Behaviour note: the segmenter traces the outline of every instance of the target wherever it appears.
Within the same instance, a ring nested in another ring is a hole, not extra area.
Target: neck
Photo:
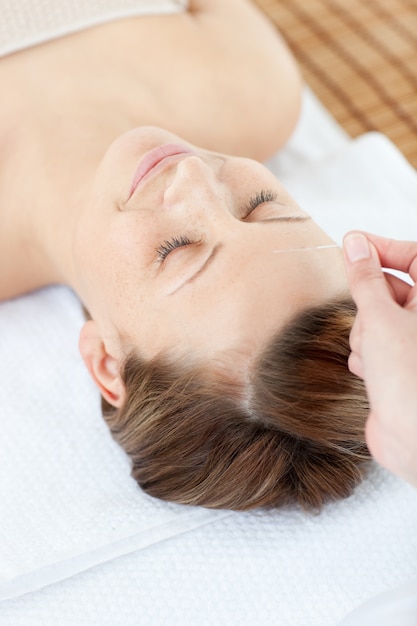
[[[120,29],[116,23],[111,46],[107,29],[94,29],[13,55],[0,61],[0,82],[7,97],[0,99],[0,256],[0,299],[11,297],[48,284],[59,283],[70,285],[78,292],[72,252],[74,232],[81,213],[86,208],[86,199],[99,162],[109,145],[122,133],[141,124],[163,125],[163,120],[172,118],[169,107],[159,95],[159,91],[149,87],[149,79],[141,64],[131,64],[131,47],[138,39],[135,20],[133,30]],[[126,31],[131,39],[126,43]],[[149,37],[145,28],[143,37]]]
[[[10,119],[3,115],[0,133],[1,143],[0,162],[2,166],[0,186],[0,218],[4,227],[0,236],[0,260],[5,270],[0,278],[0,298],[8,298],[51,284],[66,284],[78,293],[77,276],[74,268],[73,249],[73,240],[78,221],[87,204],[88,193],[97,167],[110,143],[119,135],[134,125],[127,114],[122,116],[119,109],[115,117],[108,113],[100,118],[102,108],[82,115],[66,115],[60,111],[60,116],[34,115],[30,123],[19,121],[10,125]]]

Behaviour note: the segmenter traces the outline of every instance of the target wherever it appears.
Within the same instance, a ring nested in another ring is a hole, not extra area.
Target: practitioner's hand
[[[377,461],[398,475],[417,486],[417,286],[411,286],[383,272],[380,267],[396,269],[408,273],[415,283],[417,279],[417,243],[391,240],[373,235],[351,232],[345,237],[344,246],[347,274],[353,298],[359,310],[350,337],[351,354],[349,360],[349,369],[365,381],[371,408],[366,427],[366,438],[371,453]]]

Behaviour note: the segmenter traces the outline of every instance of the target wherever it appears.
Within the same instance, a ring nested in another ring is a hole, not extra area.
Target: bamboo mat
[[[413,165],[417,168],[417,0],[255,0],[256,4],[264,11],[277,26],[291,48],[301,67],[305,80],[325,106],[347,132],[354,137],[371,130],[377,130],[386,134],[398,147]]]

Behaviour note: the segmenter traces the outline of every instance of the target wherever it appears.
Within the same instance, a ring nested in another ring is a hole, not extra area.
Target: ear
[[[92,377],[106,401],[115,407],[119,408],[124,403],[125,397],[125,388],[119,372],[119,364],[116,358],[108,353],[104,342],[99,332],[96,322],[89,320],[84,325],[81,330],[79,341],[79,349],[85,364]]]

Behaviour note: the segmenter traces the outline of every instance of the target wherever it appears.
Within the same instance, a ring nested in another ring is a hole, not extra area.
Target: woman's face
[[[222,352],[247,356],[254,355],[288,318],[306,304],[317,303],[344,290],[346,286],[341,255],[338,249],[274,252],[285,249],[320,246],[332,243],[328,236],[299,208],[272,174],[256,161],[225,156],[194,147],[168,132],[152,127],[142,127],[124,135],[111,145],[97,171],[89,203],[79,220],[74,249],[79,292],[107,342],[123,340],[125,349],[136,347],[147,359],[166,349],[203,357],[216,357]]]

